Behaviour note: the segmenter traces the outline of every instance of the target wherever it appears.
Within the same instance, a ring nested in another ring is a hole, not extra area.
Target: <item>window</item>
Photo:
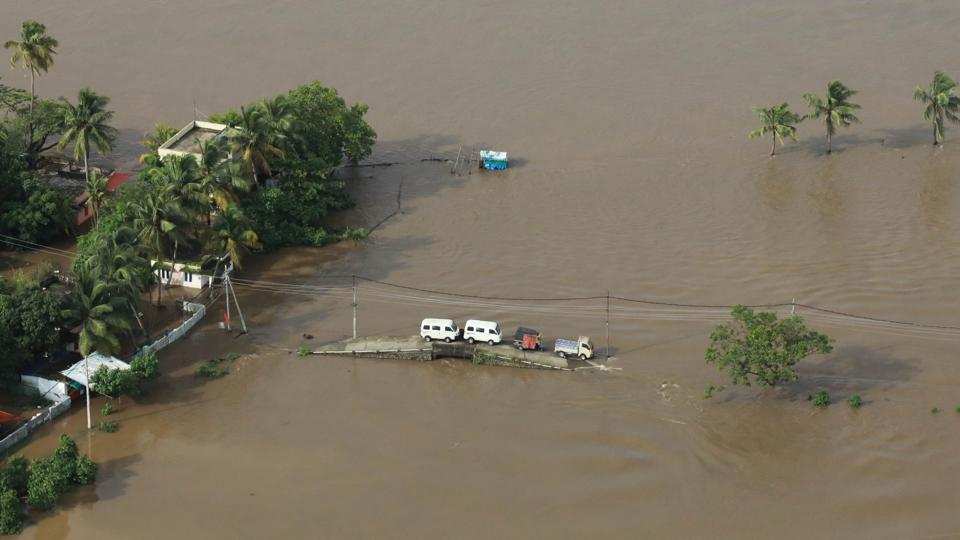
[[[192,282],[193,280],[193,274],[188,272],[185,272],[184,275],[184,281],[188,282]]]
[[[454,330],[450,327],[445,327],[444,330],[448,332],[452,332]]]
[[[428,325],[423,325],[422,328],[422,330],[430,330],[430,326]]]
[[[469,327],[466,327],[466,331],[470,332],[474,331],[474,327],[470,326],[467,326]]]
[[[172,278],[171,271],[168,269],[160,269],[160,275],[161,279],[166,280],[168,280]]]
[[[440,329],[440,327],[438,326],[432,326],[432,330],[437,331],[441,330]]]
[[[484,333],[484,329],[479,327],[475,330],[479,333]]]

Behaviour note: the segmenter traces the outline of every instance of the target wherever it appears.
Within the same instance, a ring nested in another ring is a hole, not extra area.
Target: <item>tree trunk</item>
[[[35,96],[35,73],[31,65],[30,71],[31,81],[31,97],[29,110],[30,118],[28,125],[25,148],[29,149],[33,141],[33,131]]]
[[[770,156],[775,156],[776,148],[776,134],[772,135],[772,144]]]
[[[832,152],[832,134],[831,134],[828,129],[827,138],[827,154],[831,154]]]
[[[88,155],[89,153],[88,148],[85,147],[83,157],[84,170],[85,178],[88,186],[89,184],[89,180]]]
[[[158,290],[157,305],[158,309],[161,305],[161,301],[163,284],[162,274],[163,266],[163,260],[162,247],[160,243],[160,237],[159,235],[163,233],[158,229],[157,232],[158,235],[157,240],[157,248],[158,266],[160,275],[158,277]]]

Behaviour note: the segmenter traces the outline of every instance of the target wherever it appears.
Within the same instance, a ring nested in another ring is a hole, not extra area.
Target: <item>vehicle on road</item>
[[[428,318],[421,322],[420,336],[426,341],[437,340],[441,340],[448,343],[459,339],[461,332],[456,323],[452,319]]]
[[[589,337],[585,336],[579,336],[577,340],[573,340],[560,338],[555,341],[554,350],[557,355],[563,358],[576,357],[581,360],[585,360],[593,357],[593,347]]]
[[[542,350],[541,335],[539,331],[534,329],[520,326],[516,329],[513,340],[513,346],[520,350]]]
[[[502,342],[501,329],[499,323],[493,321],[475,320],[467,320],[464,326],[463,338],[469,343],[481,342],[485,342],[491,346]]]

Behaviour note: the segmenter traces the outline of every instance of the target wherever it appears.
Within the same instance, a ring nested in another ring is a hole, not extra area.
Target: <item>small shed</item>
[[[481,167],[488,170],[505,170],[508,166],[508,157],[506,152],[487,150],[481,150],[479,153]]]
[[[130,365],[114,357],[105,355],[98,352],[94,352],[82,360],[74,364],[60,373],[83,386],[87,386],[87,368],[91,376],[102,366],[112,369],[121,369],[126,370],[130,369]],[[86,362],[89,367],[84,367]],[[95,388],[91,386],[91,389],[95,390]]]

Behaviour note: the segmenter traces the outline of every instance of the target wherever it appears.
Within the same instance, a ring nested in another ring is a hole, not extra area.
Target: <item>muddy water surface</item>
[[[120,413],[121,431],[92,436],[89,445],[104,469],[101,481],[25,532],[37,538],[298,537],[838,537],[909,538],[960,536],[957,444],[960,371],[954,338],[815,322],[838,340],[835,354],[804,364],[804,382],[775,392],[737,390],[705,403],[701,389],[720,378],[701,360],[711,320],[643,311],[640,306],[613,302],[611,372],[546,373],[442,362],[421,364],[295,357],[303,332],[325,341],[346,337],[352,326],[348,282],[327,276],[356,273],[396,283],[494,296],[623,296],[711,304],[799,301],[882,317],[958,325],[958,146],[935,151],[910,94],[937,69],[960,71],[952,47],[960,11],[955,2],[842,1],[354,2],[159,1],[143,5],[116,0],[86,2],[9,0],[0,9],[0,34],[11,36],[23,17],[41,18],[63,44],[57,67],[38,84],[44,95],[60,95],[86,83],[111,96],[124,138],[112,162],[133,164],[138,136],[154,122],[186,123],[195,107],[207,114],[318,78],[336,87],[350,100],[365,100],[381,139],[372,161],[413,161],[405,165],[345,172],[361,206],[340,221],[373,224],[394,210],[401,187],[401,210],[365,246],[288,250],[250,263],[242,278],[334,286],[329,292],[293,294],[237,287],[252,333],[239,339],[226,336],[210,321],[162,357],[169,370],[150,397]],[[360,290],[360,332],[410,334],[422,316],[481,317],[542,327],[549,337],[587,333],[602,341],[605,302],[453,304],[366,283]],[[803,124],[800,141],[768,160],[767,142],[747,141],[751,106],[787,100],[799,107],[802,92],[820,91],[832,77],[860,90],[863,123],[836,138],[834,155],[824,156],[819,127]],[[460,146],[488,145],[510,151],[514,166],[504,174],[452,176],[446,166],[416,160],[455,154]],[[246,353],[227,378],[202,384],[191,375],[196,361],[227,350]],[[867,403],[856,413],[842,404],[814,413],[805,397],[824,387],[839,401],[857,392]],[[48,451],[57,432],[83,433],[79,411],[47,429],[25,452]]]

